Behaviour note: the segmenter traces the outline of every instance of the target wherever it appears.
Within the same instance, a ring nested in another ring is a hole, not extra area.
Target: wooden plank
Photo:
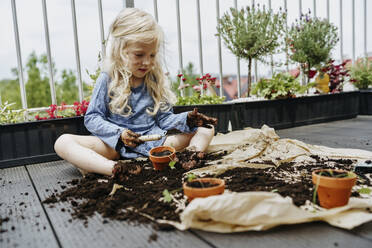
[[[158,240],[149,242],[150,235],[155,232],[150,225],[134,226],[125,222],[115,221],[109,220],[107,224],[103,224],[103,219],[99,214],[89,219],[88,226],[84,226],[83,220],[71,220],[71,216],[68,212],[71,208],[70,204],[65,202],[54,204],[55,208],[51,208],[46,205],[46,210],[62,246],[63,247],[145,247],[210,247],[209,245],[188,231],[184,232],[177,231],[171,232],[156,232]],[[64,161],[58,161],[41,164],[29,165],[28,169],[42,200],[46,198],[56,191],[60,193],[62,185],[67,185],[66,182],[81,177],[77,169],[70,164]],[[64,207],[64,212],[61,211]]]
[[[212,233],[201,231],[194,231],[194,232],[215,245],[217,247],[227,247],[231,248],[250,247],[260,248],[273,247],[280,248],[284,247],[309,248],[323,248],[348,247],[359,248],[372,247],[372,241],[355,235],[350,232],[344,230],[331,227],[324,223],[315,222],[317,223],[312,223],[287,226],[280,226],[267,231],[257,232],[252,231],[248,232],[229,234]]]
[[[3,219],[8,217],[9,221],[3,222],[0,226],[1,231],[0,232],[0,247],[59,247],[59,246],[50,224],[34,189],[25,167],[20,167],[5,169],[0,169],[0,218]]]

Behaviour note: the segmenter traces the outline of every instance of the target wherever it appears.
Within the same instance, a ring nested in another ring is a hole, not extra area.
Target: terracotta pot
[[[199,197],[206,197],[214,195],[223,194],[225,188],[225,184],[224,180],[216,178],[198,178],[200,179],[195,179],[190,182],[197,181],[204,183],[207,183],[218,184],[217,186],[202,188],[196,188],[188,186],[186,181],[183,185],[183,189],[184,193],[188,198],[188,201],[192,201],[194,198]]]
[[[155,147],[150,150],[149,153],[149,157],[152,162],[153,166],[154,166],[155,170],[162,170],[168,166],[169,166],[169,162],[175,158],[175,148],[168,146],[158,146],[160,147]],[[164,156],[155,156],[151,155],[154,153],[163,152],[166,151],[170,151],[171,153],[170,155]]]
[[[320,206],[327,208],[331,208],[343,206],[348,203],[352,188],[355,184],[356,180],[356,174],[343,170],[331,170],[335,172],[340,172],[351,173],[352,177],[340,178],[330,177],[319,175],[320,171],[330,171],[325,169],[323,170],[316,170],[312,172],[312,181],[315,188],[318,184],[317,193],[319,198]]]

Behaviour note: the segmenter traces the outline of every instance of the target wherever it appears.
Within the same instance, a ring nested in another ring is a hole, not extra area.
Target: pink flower
[[[189,84],[182,84],[184,85],[180,85],[178,88],[178,90],[181,90],[190,86]]]
[[[192,86],[192,87],[195,91],[200,92],[201,90],[201,86],[195,85]]]

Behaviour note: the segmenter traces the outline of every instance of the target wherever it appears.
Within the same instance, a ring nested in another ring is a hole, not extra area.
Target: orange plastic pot
[[[223,194],[225,187],[225,181],[221,179],[215,178],[198,178],[200,179],[195,179],[190,182],[196,181],[203,182],[201,183],[206,183],[217,184],[216,186],[203,188],[197,188],[188,186],[186,181],[183,185],[183,189],[184,193],[188,198],[188,201],[192,201],[194,198],[201,197],[206,197],[214,195]]]
[[[352,188],[355,184],[356,180],[356,174],[343,170],[331,170],[337,172],[341,172],[348,173],[352,175],[351,177],[342,178],[338,178],[319,175],[320,171],[329,171],[329,169],[325,169],[323,170],[316,170],[312,172],[312,181],[315,187],[317,187],[317,193],[319,200],[320,206],[326,208],[331,208],[343,206],[347,204],[349,200],[351,193]]]
[[[155,170],[162,170],[168,166],[169,166],[169,162],[175,158],[175,150],[173,147],[167,146],[158,146],[160,147],[155,147],[150,150],[149,153],[149,157],[152,162],[153,165]],[[171,153],[170,155],[164,156],[155,156],[151,155],[154,153],[163,152],[166,151],[170,151]]]

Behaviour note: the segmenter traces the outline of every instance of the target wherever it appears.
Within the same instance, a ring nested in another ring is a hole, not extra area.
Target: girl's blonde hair
[[[150,95],[154,101],[154,105],[151,109],[147,109],[147,113],[154,116],[160,110],[166,112],[175,101],[175,97],[166,82],[166,78],[163,71],[159,51],[164,42],[163,37],[163,33],[160,27],[151,15],[141,10],[134,8],[126,8],[119,13],[110,27],[109,33],[111,40],[108,55],[104,62],[104,69],[110,76],[112,81],[108,86],[108,94],[110,98],[109,108],[111,112],[125,116],[131,115],[133,109],[128,105],[129,96],[131,95],[130,80],[132,74],[128,68],[128,57],[125,51],[128,45],[138,42],[146,44],[151,44],[155,42],[158,51],[155,57],[154,65],[150,71],[146,75],[144,79],[145,84]]]

